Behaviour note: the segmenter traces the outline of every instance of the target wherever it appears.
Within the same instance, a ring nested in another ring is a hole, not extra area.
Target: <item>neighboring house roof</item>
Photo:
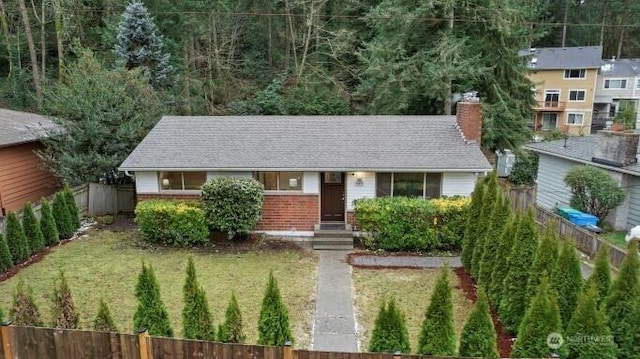
[[[602,46],[592,46],[588,47],[569,47],[547,48],[532,48],[519,51],[519,55],[525,57],[529,57],[528,67],[532,69],[547,70],[576,69],[581,68],[599,68],[602,63]]]
[[[538,153],[570,160],[603,168],[612,171],[630,174],[636,176],[640,176],[640,163],[636,163],[623,167],[615,167],[593,162],[592,160],[595,152],[597,135],[591,135],[587,136],[581,136],[569,137],[565,140],[544,141],[537,143],[529,143],[523,147]]]
[[[206,170],[311,170],[410,170],[492,171],[491,166],[480,150],[478,144],[466,144],[463,140],[454,116],[256,116],[189,117],[164,116],[121,165],[119,169],[128,171],[197,169]]]
[[[599,70],[599,75],[605,77],[634,77],[640,75],[640,59],[619,59],[615,60],[612,59],[608,60],[603,60]]]
[[[23,143],[32,142],[37,140],[45,134],[45,129],[54,127],[54,123],[48,118],[38,114],[21,112],[5,109],[0,109],[0,147],[15,145]]]

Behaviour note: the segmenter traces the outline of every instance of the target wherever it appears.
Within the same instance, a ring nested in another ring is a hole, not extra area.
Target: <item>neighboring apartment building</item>
[[[571,135],[585,135],[590,133],[591,128],[594,97],[598,70],[602,62],[602,46],[593,46],[591,47],[536,48],[519,51],[520,56],[528,57],[528,65],[532,72],[528,77],[535,83],[535,117],[533,121],[534,131],[551,131],[557,129],[564,133]]]
[[[605,126],[606,121],[613,120],[616,114],[631,105],[636,111],[636,128],[640,128],[640,106],[638,106],[640,99],[640,59],[611,59],[609,60],[604,60],[599,70],[596,88],[594,104],[594,127],[599,130]]]

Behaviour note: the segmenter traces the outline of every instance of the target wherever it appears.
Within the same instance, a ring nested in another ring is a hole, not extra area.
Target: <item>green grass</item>
[[[626,244],[625,240],[626,232],[622,231],[611,231],[613,232],[608,232],[601,235],[602,238],[617,246],[622,248],[626,248]]]
[[[301,251],[255,251],[239,254],[217,254],[210,250],[186,250],[143,248],[135,244],[137,234],[132,232],[95,231],[86,239],[77,240],[55,249],[40,262],[23,269],[15,276],[0,284],[0,305],[8,315],[15,286],[21,278],[33,289],[40,312],[47,324],[51,321],[49,296],[53,289],[52,284],[60,269],[64,271],[71,288],[77,308],[80,313],[80,323],[83,328],[89,328],[98,309],[100,297],[104,297],[121,332],[132,332],[133,316],[137,304],[134,289],[143,259],[154,267],[160,285],[162,300],[167,308],[176,335],[181,336],[182,291],[188,257],[193,255],[200,284],[204,287],[217,325],[222,322],[231,293],[235,291],[242,313],[248,343],[255,343],[257,339],[257,325],[263,293],[268,279],[269,269],[273,270],[289,312],[296,347],[307,348],[310,342],[311,320],[314,310],[317,260],[312,253]]]
[[[412,352],[416,350],[421,325],[439,273],[439,269],[385,269],[377,270],[353,268],[353,280],[355,288],[355,302],[359,327],[359,337],[362,351],[368,348],[370,335],[382,301],[391,297],[395,297],[398,306],[404,314],[407,322]],[[453,289],[454,317],[456,333],[458,338],[473,306],[471,302],[466,299],[463,291],[455,288],[459,282],[458,277],[452,272],[450,278]]]

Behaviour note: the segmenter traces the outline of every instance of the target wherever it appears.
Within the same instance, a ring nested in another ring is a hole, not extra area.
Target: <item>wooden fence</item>
[[[34,358],[45,359],[67,359],[102,358],[125,359],[167,359],[171,358],[190,359],[202,358],[225,359],[444,359],[447,357],[384,354],[380,353],[354,353],[295,350],[289,346],[281,347],[222,343],[148,336],[146,332],[136,335],[132,334],[97,332],[93,331],[13,326],[2,326],[0,340],[0,359]]]
[[[536,192],[537,188],[536,185],[528,186],[516,186],[511,184],[505,180],[500,180],[500,187],[502,191],[503,195],[510,199],[510,202],[513,210],[516,211],[526,212],[528,208],[534,205],[536,200]]]

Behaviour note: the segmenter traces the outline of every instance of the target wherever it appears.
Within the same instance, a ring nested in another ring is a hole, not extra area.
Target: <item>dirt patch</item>
[[[301,240],[286,239],[278,237],[270,237],[260,234],[255,234],[229,239],[226,233],[221,233],[217,232],[211,234],[209,246],[217,252],[224,253],[244,253],[257,250],[270,251],[279,251],[288,250],[292,251],[301,250],[310,250],[311,246],[310,242],[305,242]]]
[[[510,357],[514,337],[506,333],[498,318],[497,313],[491,308],[491,316],[497,335],[498,349],[501,358],[506,358]],[[463,267],[453,269],[460,280],[460,285],[456,288],[463,290],[467,299],[475,303],[477,299],[477,287],[475,281]]]
[[[115,216],[113,222],[110,224],[105,224],[97,226],[102,229],[117,232],[133,230],[137,230],[138,228],[137,223],[135,223],[135,217],[133,213],[128,214],[120,214]]]

